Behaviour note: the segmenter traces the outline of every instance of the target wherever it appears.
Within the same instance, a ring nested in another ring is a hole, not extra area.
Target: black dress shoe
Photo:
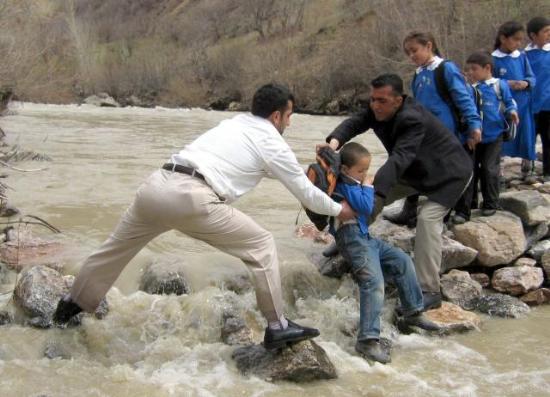
[[[53,321],[58,325],[66,325],[71,319],[82,311],[81,307],[71,300],[69,296],[66,296],[60,300],[53,316]]]
[[[422,293],[423,297],[424,311],[440,308],[442,304],[442,298],[441,293],[435,292],[427,292],[423,291]]]
[[[406,227],[412,228],[416,227],[417,219],[417,213],[418,199],[410,198],[412,199],[407,198],[405,201],[401,211],[399,213],[392,215],[384,215],[385,219],[395,224],[408,226]]]
[[[315,337],[321,335],[318,329],[301,326],[287,319],[288,323],[288,327],[283,330],[277,330],[266,328],[264,336],[264,348],[269,350],[286,347],[287,345]]]

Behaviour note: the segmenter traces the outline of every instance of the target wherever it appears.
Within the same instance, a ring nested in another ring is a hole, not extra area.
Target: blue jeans
[[[384,278],[392,278],[397,288],[404,315],[410,315],[423,309],[422,292],[417,280],[414,266],[411,257],[401,250],[388,244],[381,240],[362,235],[357,224],[347,224],[338,229],[335,236],[339,251],[351,266],[353,275],[360,288],[360,316],[358,340],[378,339],[380,335],[380,317],[384,300]]]

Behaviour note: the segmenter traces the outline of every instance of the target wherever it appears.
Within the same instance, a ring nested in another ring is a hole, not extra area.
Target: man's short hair
[[[382,74],[377,77],[371,81],[371,86],[374,88],[381,88],[385,86],[391,86],[394,93],[397,96],[403,95],[403,82],[401,78],[396,74]]]
[[[484,66],[489,65],[491,66],[491,71],[492,71],[494,67],[492,55],[489,52],[485,51],[476,51],[469,56],[466,61],[467,64],[473,64],[478,65],[482,67],[486,67]]]
[[[259,88],[255,93],[253,97],[251,111],[252,114],[263,118],[268,118],[273,112],[278,111],[283,112],[287,109],[288,101],[294,102],[294,97],[287,87],[279,84],[270,83]]]

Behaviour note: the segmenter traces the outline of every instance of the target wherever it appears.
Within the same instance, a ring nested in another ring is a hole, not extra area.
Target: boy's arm
[[[374,204],[374,190],[373,186],[369,185],[351,185],[343,184],[341,191],[345,199],[354,210],[359,214],[365,214],[368,219],[373,210]]]

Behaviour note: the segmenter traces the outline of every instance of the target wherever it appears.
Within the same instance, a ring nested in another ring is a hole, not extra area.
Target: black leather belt
[[[162,166],[162,169],[175,172],[186,174],[191,176],[202,180],[205,181],[205,177],[194,168],[181,165],[178,164],[166,163]]]

